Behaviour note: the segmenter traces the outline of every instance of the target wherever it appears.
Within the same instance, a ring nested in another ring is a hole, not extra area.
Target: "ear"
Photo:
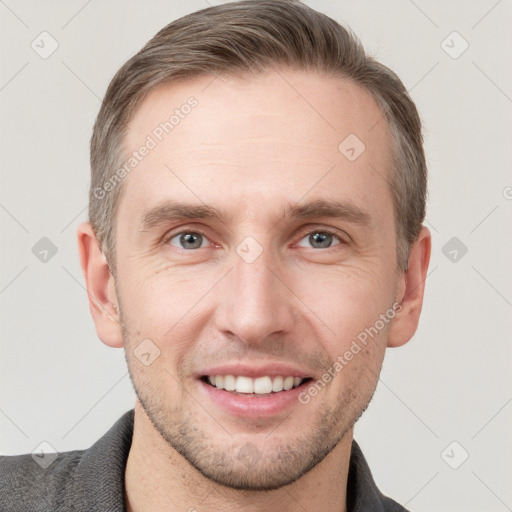
[[[114,279],[106,260],[101,250],[100,245],[89,222],[84,222],[77,228],[78,247],[81,265],[86,284],[90,309],[96,328],[97,335],[103,343],[111,347],[119,348],[123,346],[122,334],[119,315],[119,309],[115,292]]]
[[[415,333],[417,328],[422,307],[425,285],[431,250],[431,235],[429,229],[423,226],[417,239],[412,246],[409,254],[408,269],[400,275],[396,302],[401,305],[401,309],[397,309],[396,315],[390,325],[388,340],[388,347],[397,347],[402,345],[409,341]]]

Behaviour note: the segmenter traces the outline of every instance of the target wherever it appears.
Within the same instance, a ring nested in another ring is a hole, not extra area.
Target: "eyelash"
[[[303,236],[298,240],[299,242],[305,238],[305,236],[315,233],[319,233],[326,234],[330,235],[338,239],[340,243],[330,247],[317,250],[327,251],[337,246],[346,243],[346,242],[337,231],[327,228],[315,228],[305,232]],[[164,244],[169,244],[172,239],[179,235],[186,233],[200,234],[209,240],[208,236],[203,230],[196,228],[192,229],[182,229],[178,232],[174,232],[165,237],[163,241]],[[175,247],[186,251],[194,251],[199,249],[186,249],[179,247]],[[306,249],[317,249],[312,247]]]

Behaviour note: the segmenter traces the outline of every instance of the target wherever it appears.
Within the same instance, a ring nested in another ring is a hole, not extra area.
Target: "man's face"
[[[145,143],[149,134],[157,143],[127,176],[116,219],[117,297],[120,305],[127,361],[136,392],[150,420],[166,441],[207,477],[230,487],[273,488],[292,482],[320,462],[350,430],[374,393],[387,340],[388,324],[381,327],[341,370],[336,365],[360,333],[373,326],[393,305],[400,276],[396,262],[396,240],[392,199],[388,184],[391,163],[389,131],[371,95],[356,86],[314,74],[281,70],[245,79],[204,77],[158,88],[145,99],[131,123],[125,146],[130,153]],[[198,101],[167,135],[154,130],[192,96]],[[354,160],[362,146],[337,147],[352,133],[366,145],[364,151]],[[331,369],[331,376],[314,396],[307,389]],[[184,207],[215,211],[219,216],[184,215]],[[305,380],[295,389],[269,392],[290,385],[290,376]],[[161,354],[148,365],[142,362],[153,358],[157,347]],[[317,207],[339,205],[337,212]],[[258,393],[247,393],[253,385]]]

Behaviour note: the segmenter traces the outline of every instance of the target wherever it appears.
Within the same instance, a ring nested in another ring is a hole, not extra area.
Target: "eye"
[[[172,245],[186,250],[202,248],[208,246],[208,241],[207,237],[203,234],[198,232],[192,231],[184,231],[179,233],[168,239],[168,243]]]
[[[305,240],[310,243],[313,248],[318,249],[326,249],[338,244],[333,244],[333,240],[338,240],[339,244],[343,241],[334,233],[330,231],[326,230],[314,230],[300,241],[298,245],[304,247],[309,247],[301,241]]]

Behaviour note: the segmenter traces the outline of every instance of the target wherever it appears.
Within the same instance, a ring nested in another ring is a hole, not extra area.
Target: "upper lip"
[[[197,373],[198,378],[205,376],[225,375],[244,376],[254,378],[266,376],[274,377],[279,376],[287,377],[290,376],[304,378],[308,378],[312,376],[309,372],[287,364],[277,363],[268,363],[259,365],[255,364],[248,365],[247,363],[236,362],[227,364],[209,367]]]

